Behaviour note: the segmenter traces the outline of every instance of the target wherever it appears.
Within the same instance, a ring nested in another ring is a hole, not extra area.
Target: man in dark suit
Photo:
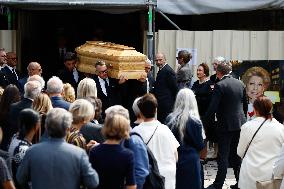
[[[7,56],[6,52],[4,48],[0,48],[0,86],[3,88],[5,88],[9,83],[9,82],[6,77],[5,73],[2,71],[1,70],[3,67],[3,66],[7,64]]]
[[[154,83],[155,81],[153,76],[152,75],[151,71],[152,65],[150,60],[148,59],[147,58],[145,65],[145,71],[147,74],[147,76],[146,81],[141,81],[144,82],[143,89],[144,87],[144,91],[146,91],[148,93],[153,91]]]
[[[240,135],[240,129],[241,125],[245,122],[245,117],[244,108],[247,106],[246,101],[245,88],[244,84],[240,81],[230,76],[229,74],[233,68],[229,62],[223,61],[217,65],[216,73],[217,77],[220,81],[217,83],[215,85],[211,102],[207,111],[204,117],[205,120],[210,118],[215,112],[218,120],[217,127],[218,144],[219,148],[217,161],[218,165],[218,169],[216,177],[214,183],[207,188],[210,189],[221,189],[225,180],[230,157],[231,161],[230,163],[233,168],[235,175],[237,181],[238,179],[240,166],[241,164],[241,160],[237,153],[237,147]],[[230,187],[233,188],[237,188],[237,184]]]
[[[157,53],[155,59],[157,67],[158,65],[159,70],[157,74],[156,80],[154,84],[154,94],[156,97],[158,102],[157,119],[163,124],[165,120],[168,115],[172,110],[175,100],[178,89],[176,77],[176,75],[173,69],[166,63],[166,59],[164,54],[162,53]]]
[[[95,67],[96,65],[96,74],[94,77],[95,83],[96,81],[97,90],[97,94],[98,98],[102,101],[102,116],[104,119],[105,115],[105,110],[112,105],[121,104],[121,94],[119,91],[119,86],[118,82],[123,82],[121,81],[117,81],[116,79],[110,78],[108,76],[108,69],[105,62],[103,61],[97,61]]]
[[[18,81],[20,76],[18,71],[16,70],[17,62],[17,57],[15,53],[13,52],[8,52],[7,55],[7,64],[0,70],[6,75],[6,79],[7,79],[9,84],[13,84],[17,86],[18,86]]]
[[[82,73],[77,70],[76,65],[77,61],[77,57],[75,53],[71,52],[67,52],[64,59],[64,65],[65,67],[61,70],[59,71],[58,76],[63,82],[64,83],[68,83],[72,85],[74,88],[76,93],[77,89],[76,91],[79,81],[84,78],[84,75]]]
[[[19,131],[18,120],[19,115],[20,111],[26,108],[31,108],[32,106],[33,101],[40,93],[42,88],[40,82],[36,81],[30,81],[25,84],[25,90],[24,97],[21,101],[11,104],[10,109],[8,116],[8,123],[9,127],[7,128],[3,128],[4,137],[3,140],[2,145],[2,149],[7,150],[7,148],[13,135]]]

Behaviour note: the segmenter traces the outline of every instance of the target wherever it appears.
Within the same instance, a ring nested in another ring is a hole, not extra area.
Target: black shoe
[[[234,184],[236,185],[231,185],[230,188],[233,189],[240,189],[238,187],[238,183]]]

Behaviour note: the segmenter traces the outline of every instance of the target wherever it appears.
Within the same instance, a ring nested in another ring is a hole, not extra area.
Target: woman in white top
[[[240,171],[239,181],[239,185],[238,185],[240,189],[256,189],[256,181],[268,180],[271,179],[273,166],[284,142],[284,126],[277,121],[276,119],[272,118],[272,103],[268,97],[263,96],[259,97],[254,101],[253,106],[255,112],[256,118],[246,123],[242,126],[241,131],[240,138],[237,151],[238,155],[243,158]],[[256,134],[257,129],[261,126],[261,127]],[[249,144],[252,138],[253,139],[250,145]],[[247,147],[248,147],[247,153],[245,154]],[[256,133],[254,138],[252,137]]]
[[[157,101],[153,94],[148,93],[143,96],[138,102],[138,106],[140,110],[142,119],[145,121],[136,127],[131,131],[140,134],[144,141],[150,149],[155,157],[157,161],[158,167],[161,175],[165,177],[165,189],[175,189],[176,167],[176,163],[178,158],[177,151],[179,144],[169,128],[165,125],[160,123],[159,121],[155,119],[155,116],[157,108]]]

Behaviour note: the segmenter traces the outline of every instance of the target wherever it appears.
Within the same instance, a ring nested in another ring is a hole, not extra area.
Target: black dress
[[[192,89],[196,96],[196,98],[198,106],[199,113],[204,127],[207,140],[211,141],[216,142],[216,137],[214,123],[214,115],[211,117],[209,121],[206,121],[203,119],[202,118],[205,114],[208,108],[211,101],[211,99],[214,87],[214,83],[210,80],[206,81],[200,84],[198,79],[193,85],[191,89]]]

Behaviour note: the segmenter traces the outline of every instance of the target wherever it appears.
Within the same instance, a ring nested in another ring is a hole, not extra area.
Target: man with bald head
[[[30,62],[27,68],[28,74],[29,75],[23,78],[18,81],[18,87],[22,95],[24,92],[24,86],[27,82],[28,78],[34,75],[38,75],[41,76],[42,72],[42,70],[41,65],[37,62]]]
[[[175,100],[178,89],[176,77],[176,75],[174,71],[166,62],[166,58],[164,54],[162,53],[157,53],[155,59],[155,61],[159,71],[158,71],[155,83],[154,84],[154,91],[153,89],[154,94],[157,99],[158,103],[157,118],[163,124],[165,120],[168,115],[172,110]]]

